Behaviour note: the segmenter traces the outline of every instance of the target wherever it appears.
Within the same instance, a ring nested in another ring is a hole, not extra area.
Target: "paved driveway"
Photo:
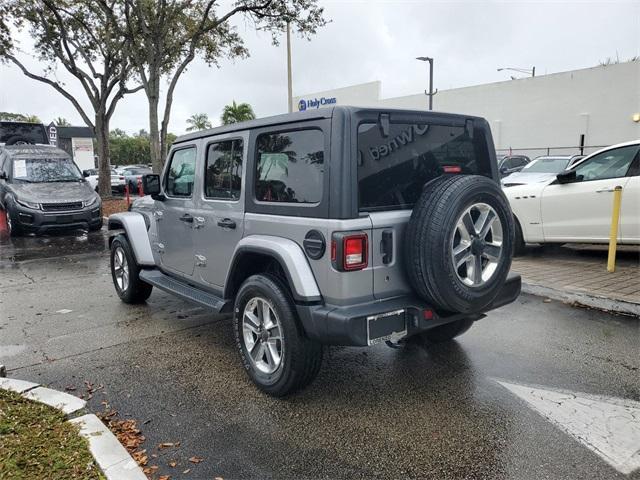
[[[22,239],[17,246],[0,244],[0,363],[6,363],[10,376],[44,383],[58,389],[75,388],[76,395],[86,390],[84,381],[105,387],[95,392],[89,402],[95,412],[107,402],[124,418],[136,418],[147,440],[145,444],[152,463],[172,478],[478,478],[640,478],[640,470],[625,476],[623,460],[607,453],[609,446],[622,453],[640,427],[640,365],[640,328],[637,320],[567,306],[523,294],[517,303],[491,313],[456,342],[435,347],[328,348],[320,375],[310,387],[295,397],[279,401],[262,395],[248,382],[237,358],[228,317],[216,316],[155,290],[146,306],[128,307],[116,298],[108,271],[104,238],[100,235]],[[180,447],[157,448],[161,442],[180,442]],[[598,418],[616,427],[601,432]],[[196,465],[187,460],[194,455],[205,459]],[[592,443],[577,440],[582,430]],[[619,428],[614,421],[622,415],[626,422]],[[571,413],[586,408],[587,418]],[[603,433],[596,440],[588,436],[595,432]]]

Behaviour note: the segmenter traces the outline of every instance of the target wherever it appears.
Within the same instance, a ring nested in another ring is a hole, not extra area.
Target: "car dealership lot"
[[[638,425],[634,401],[640,400],[639,321],[573,307],[523,294],[516,303],[492,312],[455,343],[428,348],[413,346],[394,350],[383,345],[371,348],[329,348],[317,381],[300,394],[280,401],[258,393],[237,362],[229,317],[213,315],[155,290],[146,304],[132,308],[121,303],[113,291],[102,233],[28,238],[0,244],[0,361],[7,366],[9,376],[46,384],[60,390],[73,386],[75,395],[85,391],[85,381],[105,388],[94,393],[88,404],[97,412],[105,400],[124,418],[136,418],[146,438],[148,454],[157,454],[158,473],[171,474],[173,478],[342,478],[346,477],[523,478],[640,478],[640,470],[625,476],[620,459],[605,459],[574,438],[561,415],[546,419],[543,410],[515,394],[522,384],[531,392],[559,391],[613,397],[632,413],[628,425]],[[625,445],[634,431],[612,439],[616,445]],[[161,442],[181,442],[178,448],[156,449]],[[187,460],[194,455],[205,459],[196,465]]]

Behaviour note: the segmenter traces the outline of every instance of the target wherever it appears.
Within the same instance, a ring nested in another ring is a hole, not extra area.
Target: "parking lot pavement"
[[[150,462],[172,478],[485,478],[615,478],[640,479],[638,456],[628,452],[640,427],[640,325],[637,320],[569,306],[528,295],[490,314],[456,342],[427,348],[416,345],[394,350],[383,345],[372,348],[328,348],[320,375],[307,390],[291,398],[276,400],[259,393],[247,380],[236,354],[229,317],[216,316],[154,290],[147,305],[132,307],[122,304],[115,295],[108,270],[103,238],[86,239],[89,251],[76,255],[55,255],[56,247],[44,248],[39,239],[24,239],[17,253],[5,257],[6,245],[0,245],[0,363],[7,364],[9,376],[49,385],[56,389],[75,388],[76,395],[86,390],[85,383],[104,386],[89,399],[90,408],[98,412],[106,401],[124,418],[136,418],[144,434]],[[180,443],[179,447],[157,448],[162,442]],[[192,456],[202,457],[201,464],[188,461]]]
[[[616,266],[615,272],[611,273],[607,272],[607,262],[608,250],[606,245],[585,245],[569,244],[564,246],[530,247],[524,256],[514,258],[512,269],[521,274],[530,291],[542,294],[559,294],[557,298],[577,302],[607,310],[619,311],[640,316],[640,246],[618,246]]]

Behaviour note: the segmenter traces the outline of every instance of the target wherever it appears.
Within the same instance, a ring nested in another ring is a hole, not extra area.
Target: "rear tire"
[[[290,394],[303,388],[312,382],[318,374],[322,362],[323,348],[321,344],[306,337],[299,321],[290,292],[285,284],[276,277],[268,274],[260,274],[249,277],[241,286],[235,301],[233,325],[236,343],[244,369],[258,388],[269,395],[280,397]]]
[[[405,263],[409,281],[416,292],[425,300],[441,310],[464,313],[481,312],[496,298],[506,279],[511,263],[514,234],[513,217],[507,200],[498,183],[488,177],[473,175],[447,175],[440,177],[425,185],[421,196],[415,205],[405,235]]]
[[[117,293],[121,300],[128,304],[134,304],[141,303],[148,299],[152,292],[153,286],[142,281],[139,277],[140,268],[137,264],[131,247],[127,239],[124,235],[118,235],[111,243],[110,263],[113,283]]]

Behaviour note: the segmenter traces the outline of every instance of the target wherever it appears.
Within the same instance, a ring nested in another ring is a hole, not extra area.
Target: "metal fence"
[[[545,155],[587,155],[607,146],[609,145],[593,145],[591,146],[571,146],[549,147],[512,148],[500,149],[496,150],[497,155],[524,155],[532,159]]]

